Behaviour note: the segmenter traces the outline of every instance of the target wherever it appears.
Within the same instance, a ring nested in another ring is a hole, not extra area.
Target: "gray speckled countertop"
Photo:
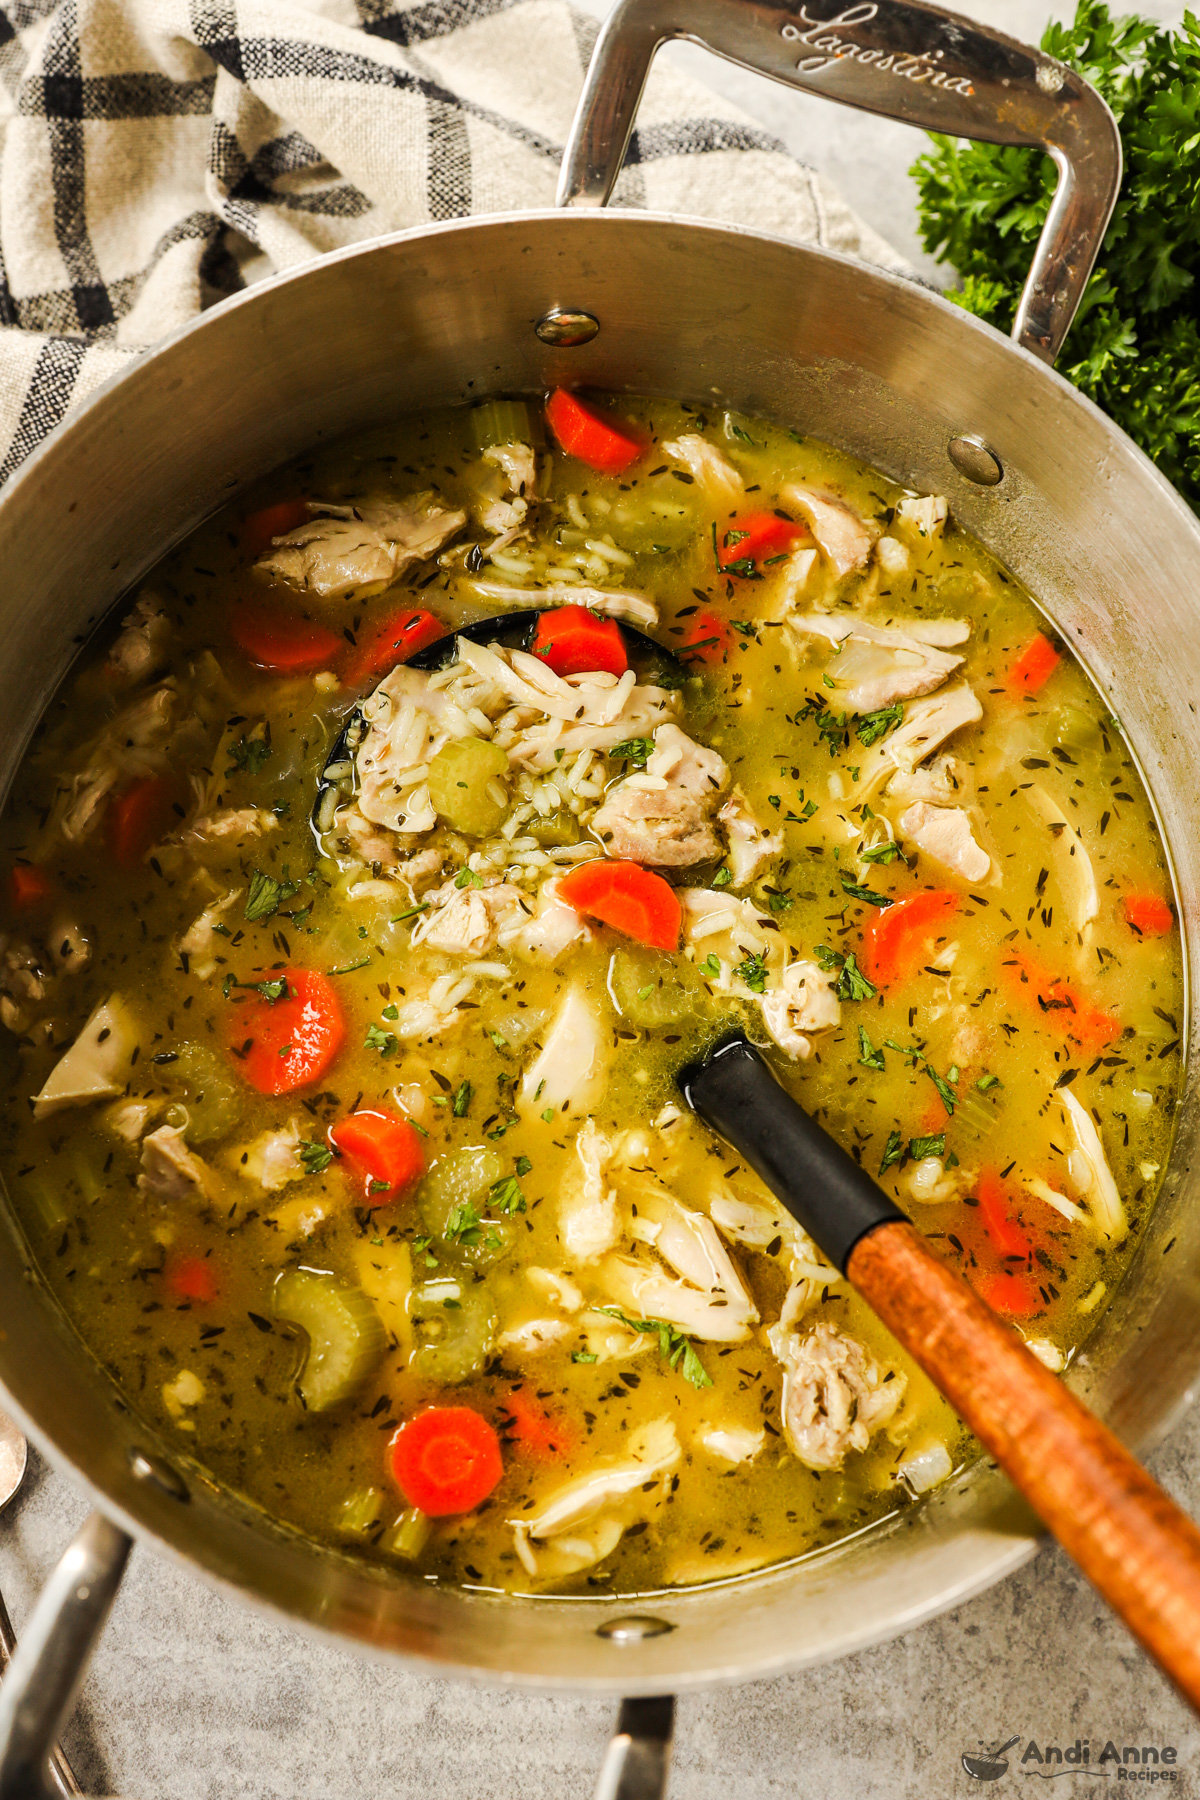
[[[88,1678],[66,1745],[89,1791],[137,1800],[355,1800],[364,1795],[411,1800],[569,1800],[590,1795],[616,1709],[610,1701],[480,1688],[442,1681],[353,1656],[236,1605],[176,1565],[138,1550]],[[1094,1763],[1103,1744],[1177,1746],[1179,1776],[1169,1791],[1200,1794],[1200,1727],[1061,1555],[1048,1549],[1018,1574],[968,1605],[889,1644],[800,1675],[685,1698],[680,1707],[671,1800],[766,1800],[773,1796],[905,1800],[988,1792],[962,1772],[960,1754],[1013,1735],[1062,1746],[1090,1738]],[[905,171],[919,143],[913,132],[797,96],[680,46],[673,52],[834,180],[857,209],[927,274],[935,273],[916,247],[912,190]],[[87,1509],[81,1495],[35,1457],[26,1490],[0,1522],[0,1583],[19,1629],[38,1587]],[[1193,1413],[1151,1461],[1156,1474],[1191,1511],[1200,1512],[1200,1414]],[[959,0],[965,10],[1017,36],[1037,36],[1046,12],[1041,0]],[[1039,1768],[1014,1764],[1002,1785],[1010,1789]],[[1098,1786],[1096,1777],[1066,1781],[1069,1794]],[[1139,9],[1166,18],[1179,11],[1160,2]]]

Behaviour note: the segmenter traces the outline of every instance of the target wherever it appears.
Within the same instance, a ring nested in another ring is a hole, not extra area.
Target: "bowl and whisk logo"
[[[995,1782],[1010,1772],[1047,1781],[1077,1776],[1137,1784],[1141,1791],[1158,1784],[1178,1784],[1180,1777],[1177,1747],[1170,1745],[1121,1744],[1110,1737],[1094,1755],[1092,1740],[1076,1737],[1072,1743],[1061,1745],[1016,1733],[990,1747],[982,1745],[961,1755],[961,1764],[966,1774],[976,1781]]]

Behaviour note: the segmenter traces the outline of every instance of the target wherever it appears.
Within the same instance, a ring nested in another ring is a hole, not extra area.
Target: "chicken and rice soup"
[[[186,1456],[289,1528],[375,1561],[486,1589],[608,1594],[722,1579],[809,1552],[915,1503],[976,1453],[951,1411],[753,1174],[681,1105],[674,1073],[734,1026],[1051,1369],[1063,1370],[1111,1299],[1167,1162],[1180,1068],[1181,958],[1164,847],[1116,718],[1028,598],[932,496],[907,492],[829,449],[761,420],[658,400],[587,401],[565,393],[406,418],[313,455],[208,522],[166,560],[83,657],[45,716],[3,816],[7,892],[0,1011],[8,1072],[0,1166],[47,1284],[131,1405]],[[457,626],[518,611],[536,616],[453,639],[442,659],[421,653]]]

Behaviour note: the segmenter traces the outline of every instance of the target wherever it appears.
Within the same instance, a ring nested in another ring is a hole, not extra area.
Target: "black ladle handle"
[[[725,1041],[702,1062],[683,1069],[677,1080],[689,1104],[706,1123],[728,1140],[786,1207],[834,1265],[844,1272],[852,1251],[863,1236],[881,1224],[905,1220],[905,1216],[843,1148],[779,1085],[760,1053],[741,1035]]]

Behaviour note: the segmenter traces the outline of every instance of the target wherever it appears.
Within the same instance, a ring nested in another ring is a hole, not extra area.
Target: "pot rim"
[[[97,387],[42,440],[0,495],[1,512],[63,439],[121,385],[153,371],[157,361],[200,332],[215,330],[233,310],[255,305],[290,284],[319,277],[326,265],[347,263],[469,232],[520,232],[524,227],[592,231],[602,217],[625,229],[655,231],[669,228],[767,246],[810,262],[828,261],[850,272],[861,285],[931,312],[940,331],[965,334],[966,355],[974,334],[982,334],[994,353],[998,332],[917,281],[829,248],[718,221],[632,209],[603,212],[549,209],[476,215],[367,238],[266,278],[176,329]],[[495,1686],[608,1693],[662,1693],[663,1677],[629,1677],[619,1681],[585,1675],[552,1677],[454,1662],[373,1643],[345,1630],[316,1623],[217,1570],[197,1551],[185,1548],[135,1518],[51,1441],[15,1401],[4,1402],[51,1465],[69,1477],[138,1541],[149,1543],[211,1584],[266,1615],[304,1629],[339,1647],[399,1661],[423,1672]],[[825,1649],[782,1651],[754,1664],[672,1672],[669,1686],[681,1690],[771,1678],[793,1669],[815,1666],[899,1635],[982,1593],[1034,1555],[1039,1541],[1031,1518],[1021,1529],[993,1534],[993,1545],[967,1576],[884,1620],[872,1616]],[[1133,449],[1140,478],[1150,475],[1161,500],[1169,500],[1200,555],[1200,521],[1140,449],[1091,401],[1044,362],[1008,339],[1006,349],[1099,425],[1106,439],[1126,455]],[[1158,1441],[1173,1427],[1189,1402],[1184,1394],[1151,1435],[1134,1439],[1141,1448]],[[742,1580],[745,1591],[783,1576],[765,1569]],[[836,1544],[823,1554],[836,1558]]]

